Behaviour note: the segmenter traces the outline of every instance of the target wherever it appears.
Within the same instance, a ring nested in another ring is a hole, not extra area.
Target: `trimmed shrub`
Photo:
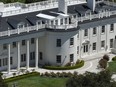
[[[116,61],[116,56],[112,58],[112,61]]]
[[[79,62],[81,63],[76,64],[73,66],[60,66],[62,67],[58,66],[60,67],[56,66],[44,66],[43,68],[50,70],[67,70],[76,69],[82,67],[84,65],[84,61]]]
[[[109,60],[109,56],[105,54],[103,57],[103,59],[107,60],[108,62]]]
[[[39,77],[40,73],[36,72],[32,72],[34,73],[25,74],[13,77],[6,79],[3,80],[8,83],[8,82],[12,82],[13,81],[18,80],[32,76],[34,76],[38,75]]]

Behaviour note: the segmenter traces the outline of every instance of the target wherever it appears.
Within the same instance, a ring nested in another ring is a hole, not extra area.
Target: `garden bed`
[[[45,69],[52,70],[67,70],[76,69],[81,67],[84,66],[84,61],[83,60],[73,66],[60,66],[62,67],[58,66],[46,66],[42,67]]]

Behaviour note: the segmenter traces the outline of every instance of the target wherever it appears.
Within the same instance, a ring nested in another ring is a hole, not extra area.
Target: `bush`
[[[8,83],[9,82],[15,81],[18,80],[32,76],[40,75],[40,73],[36,72],[32,72],[34,73],[25,74],[13,77],[6,79],[3,80]]]
[[[116,61],[116,56],[112,58],[112,61]]]
[[[108,55],[104,55],[103,58],[104,59],[108,61],[109,61],[109,56]]]
[[[62,67],[58,66],[60,67],[54,66],[44,66],[43,68],[50,70],[67,70],[76,69],[82,67],[84,65],[84,61],[79,62],[81,63],[75,64],[75,66],[62,66],[64,67],[60,66]]]
[[[102,58],[99,62],[100,67],[106,69],[107,65],[107,60],[103,59]]]

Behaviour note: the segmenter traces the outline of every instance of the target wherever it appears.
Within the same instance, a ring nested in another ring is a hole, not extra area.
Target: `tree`
[[[107,60],[103,59],[102,58],[99,62],[100,67],[106,69],[107,65]]]
[[[105,54],[103,57],[103,59],[107,60],[108,62],[109,60],[109,56]]]
[[[4,81],[2,78],[2,73],[0,73],[0,87],[8,87],[8,86]]]
[[[95,73],[86,72],[85,74],[81,75],[74,76],[69,79],[66,83],[66,87],[116,87],[116,82],[111,79],[111,75],[112,76],[108,70],[104,71],[102,71],[97,74]]]

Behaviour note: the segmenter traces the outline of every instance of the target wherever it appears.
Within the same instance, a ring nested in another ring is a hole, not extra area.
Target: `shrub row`
[[[112,58],[112,61],[116,61],[116,56]]]
[[[62,73],[58,72],[56,73],[52,72],[48,72],[50,73],[46,72],[41,74],[40,76],[45,77],[50,77],[57,78],[55,77],[61,78],[66,77],[64,78],[69,77],[71,77],[79,74],[75,71],[74,73],[69,72],[65,73],[67,72],[60,72]]]
[[[84,61],[79,62],[81,63],[76,64],[73,66],[62,66],[64,67],[56,66],[44,66],[43,68],[50,70],[67,70],[76,69],[82,67],[84,65]]]
[[[6,79],[3,80],[7,83],[9,82],[13,82],[12,81],[18,80],[32,76],[34,76],[38,75],[39,77],[40,73],[36,72],[32,72],[32,73],[25,74],[13,77]]]

